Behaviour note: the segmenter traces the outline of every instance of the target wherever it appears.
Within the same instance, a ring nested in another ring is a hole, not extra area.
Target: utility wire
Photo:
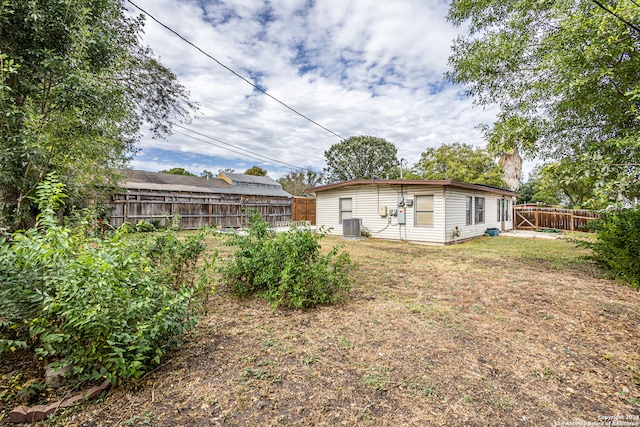
[[[290,166],[295,167],[299,169],[305,169],[303,168],[299,168],[295,166],[271,157],[258,153],[240,147],[210,136],[199,132],[181,125],[174,122],[171,124],[174,126],[193,133],[211,140],[215,141],[219,143],[250,154],[258,156],[265,159]],[[241,152],[237,154],[242,154]]]
[[[257,154],[251,154],[241,153],[233,149],[218,145],[201,138],[174,129],[173,132],[183,135],[207,144],[229,151],[264,162],[266,158],[271,161],[265,162],[275,165],[275,163],[292,167],[296,169],[306,169],[284,162],[280,161],[264,156]],[[205,137],[227,145],[233,145],[225,143],[212,137],[207,136],[191,130],[189,130]],[[252,152],[233,146],[236,148],[252,153]]]
[[[345,138],[333,131],[322,125],[273,96],[266,91],[255,84],[214,57],[190,41],[143,9],[130,0],[126,0],[132,5],[139,10],[144,13],[160,25],[193,47],[225,69],[244,81],[255,89],[274,100],[286,108],[317,126],[334,135],[344,141]]]
[[[629,22],[601,3],[597,0],[592,0],[593,4],[594,3],[607,12],[616,17],[616,18],[624,23],[631,28],[640,33],[640,28],[637,26]]]

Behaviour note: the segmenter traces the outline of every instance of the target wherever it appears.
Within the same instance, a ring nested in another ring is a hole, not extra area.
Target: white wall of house
[[[371,233],[373,238],[427,242],[444,244],[454,242],[454,230],[457,225],[461,232],[460,240],[483,235],[487,228],[502,228],[497,215],[497,200],[504,197],[495,193],[462,189],[448,186],[406,185],[401,189],[399,185],[377,184],[373,183],[348,186],[317,192],[316,207],[317,225],[330,229],[329,234],[342,236],[341,209],[341,199],[351,199],[350,217],[362,219],[362,226]],[[428,226],[416,225],[416,196],[433,196],[433,224]],[[380,207],[385,207],[387,211],[398,209],[398,201],[401,194],[405,199],[406,224],[398,224],[397,216],[380,216]],[[484,222],[478,223],[475,216],[476,197],[485,199]],[[472,224],[466,225],[466,200],[468,196],[473,198],[472,215]],[[512,229],[511,212],[509,221],[505,222],[505,229]]]
[[[513,227],[512,212],[513,200],[512,196],[507,196],[485,191],[477,191],[452,187],[446,187],[446,223],[445,242],[449,243],[455,241],[454,233],[456,225],[460,231],[459,240],[475,237],[483,235],[488,228],[497,228],[503,231],[502,222],[503,209],[505,212],[504,230],[511,230]],[[479,222],[477,216],[477,211],[478,199],[484,199],[484,216],[483,221]],[[471,197],[471,224],[467,224],[467,197]],[[498,214],[498,202],[500,199],[500,217]],[[501,201],[505,198],[505,202]]]

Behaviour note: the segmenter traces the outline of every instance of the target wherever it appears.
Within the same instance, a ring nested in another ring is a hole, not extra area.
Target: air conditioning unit
[[[343,237],[361,237],[361,218],[350,218],[348,219],[343,219]]]

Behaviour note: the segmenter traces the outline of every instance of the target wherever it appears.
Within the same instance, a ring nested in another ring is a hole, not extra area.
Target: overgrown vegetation
[[[232,293],[241,297],[257,294],[265,298],[274,307],[284,306],[298,308],[314,306],[318,304],[336,302],[349,292],[351,285],[351,279],[349,274],[353,267],[348,253],[340,251],[340,246],[336,245],[325,255],[321,254],[319,241],[325,234],[321,231],[315,234],[306,228],[294,228],[287,232],[275,233],[256,210],[248,212],[250,224],[246,235],[235,235],[228,241],[228,245],[238,247],[233,259],[221,268],[222,277]]]
[[[520,153],[526,158],[545,159],[545,164],[540,170],[546,190],[560,190],[572,207],[602,209],[621,196],[631,201],[640,195],[640,84],[637,73],[640,63],[640,45],[637,41],[638,31],[631,23],[640,22],[640,8],[635,0],[614,2],[605,5],[595,1],[583,0],[563,2],[530,0],[488,0],[482,1],[452,0],[447,19],[464,33],[453,41],[447,78],[466,87],[466,93],[482,106],[498,105],[500,110],[494,124],[482,126],[489,151],[515,166]]]
[[[609,270],[615,277],[623,279],[636,289],[640,289],[640,206],[633,209],[621,209],[604,213],[600,218],[590,224],[596,235],[596,240],[583,242],[582,244],[592,249],[595,259]]]
[[[183,333],[195,325],[199,308],[207,294],[206,283],[201,279],[196,280],[196,262],[205,249],[203,233],[195,234],[181,240],[169,231],[152,237],[131,232],[130,225],[105,236],[89,224],[95,224],[90,214],[73,226],[62,225],[55,214],[65,198],[64,187],[53,174],[47,180],[40,184],[34,199],[40,210],[36,226],[0,239],[0,352],[29,352],[44,363],[53,361],[73,365],[73,375],[75,380],[94,380],[105,378],[114,383],[124,378],[138,378],[154,364],[158,364],[169,348],[178,344]],[[211,262],[205,262],[205,268],[213,266]]]
[[[13,230],[32,225],[35,210],[31,200],[38,183],[44,180],[48,172],[55,171],[65,184],[67,197],[77,205],[85,205],[108,194],[122,179],[120,171],[137,151],[135,143],[140,137],[139,131],[146,122],[154,136],[161,137],[169,134],[173,123],[187,121],[196,107],[174,73],[159,62],[150,50],[141,44],[144,19],[128,14],[120,0],[53,0],[31,1],[1,0],[0,6],[0,165],[0,224]]]
[[[238,299],[219,291],[212,301],[215,306],[169,362],[147,376],[135,390],[112,392],[92,405],[91,410],[60,416],[58,425],[122,425],[124,420],[153,413],[160,425],[189,425],[201,420],[217,425],[317,425],[386,426],[402,423],[418,426],[552,425],[555,420],[570,420],[587,425],[606,412],[614,414],[637,414],[640,408],[640,355],[637,351],[637,326],[640,322],[640,293],[603,278],[594,262],[584,258],[591,250],[577,247],[566,239],[524,239],[500,235],[449,246],[428,246],[380,239],[344,240],[334,235],[321,239],[324,254],[335,244],[342,244],[358,267],[352,274],[354,280],[349,300],[315,309],[275,312],[261,298]],[[222,246],[227,237],[217,236],[206,241],[226,257],[236,249]]]

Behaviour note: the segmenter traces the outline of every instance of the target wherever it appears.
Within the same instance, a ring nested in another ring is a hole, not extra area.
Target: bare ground
[[[640,425],[640,359],[640,293],[604,278],[594,264],[582,258],[585,252],[569,242],[498,237],[481,239],[456,246],[432,247],[408,243],[373,240],[345,241],[326,237],[324,247],[343,243],[357,265],[351,298],[340,304],[301,311],[273,311],[263,299],[237,300],[219,287],[199,325],[157,370],[147,375],[136,387],[114,387],[105,398],[50,420],[49,424],[75,426],[355,426],[494,426],[551,426],[569,422],[597,423],[610,416],[630,417],[624,421]]]

